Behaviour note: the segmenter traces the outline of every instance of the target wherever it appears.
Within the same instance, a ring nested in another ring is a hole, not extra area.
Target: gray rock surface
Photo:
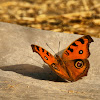
[[[69,34],[61,33],[63,34],[49,31],[45,31],[26,27],[24,27],[12,24],[6,23],[2,23],[1,21],[0,26],[0,100],[100,100],[100,39],[98,38],[94,38],[93,37],[94,41],[90,46],[90,50],[91,54],[89,58],[88,59],[90,63],[90,67],[88,75],[82,79],[75,82],[57,82],[53,81],[58,77],[55,74],[51,72],[50,68],[45,64],[39,56],[38,54],[32,52],[31,46],[29,45],[34,44],[41,46],[50,52],[54,55],[54,54],[46,45],[47,42],[51,48],[57,53],[58,51],[58,47],[59,41],[61,42],[60,49],[60,54],[62,54],[62,51],[72,42],[76,39],[82,36],[80,35]]]

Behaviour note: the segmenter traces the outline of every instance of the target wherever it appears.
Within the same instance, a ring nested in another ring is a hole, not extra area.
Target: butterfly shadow
[[[27,64],[18,64],[18,65],[4,66],[0,67],[1,70],[6,71],[12,71],[23,75],[26,76],[41,80],[45,80],[59,82],[64,82],[66,81],[62,79],[54,73],[52,72],[50,68],[46,65],[44,65],[41,67],[35,65]]]

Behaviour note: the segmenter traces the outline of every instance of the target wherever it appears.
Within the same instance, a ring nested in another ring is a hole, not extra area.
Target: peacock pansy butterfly
[[[51,53],[50,53],[46,50],[39,46],[33,44],[31,45],[33,52],[35,52],[39,54],[45,63],[47,63],[52,70],[59,76],[64,79],[72,82],[75,81],[76,81],[80,79],[84,76],[87,76],[87,74],[89,67],[89,61],[87,59],[90,55],[89,48],[89,44],[94,41],[93,40],[89,35],[85,35],[87,36],[84,36],[80,38],[75,41],[65,49],[62,55],[62,57],[59,57],[57,54],[55,58]]]

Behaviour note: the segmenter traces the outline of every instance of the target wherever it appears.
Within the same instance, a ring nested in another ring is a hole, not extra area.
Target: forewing
[[[56,62],[56,61],[55,57],[46,50],[39,46],[33,44],[31,45],[33,52],[39,53],[38,54],[40,55],[44,62],[48,64],[49,65],[50,65],[54,62]]]
[[[93,40],[89,35],[85,35],[87,36],[84,36],[80,38],[75,41],[67,48],[65,50],[62,56],[62,59],[67,60],[81,59],[85,59],[89,57],[90,54],[89,49],[89,44],[94,41]]]

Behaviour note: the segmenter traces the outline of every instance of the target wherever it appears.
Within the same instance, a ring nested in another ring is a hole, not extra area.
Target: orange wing
[[[48,64],[49,65],[50,65],[54,62],[57,62],[54,56],[51,54],[46,50],[39,46],[31,44],[33,45],[31,45],[33,52],[39,53],[38,54],[40,55],[44,62]]]
[[[71,80],[71,81],[75,81],[83,77],[84,76],[86,76],[89,68],[89,61],[86,59],[88,58],[90,54],[89,49],[89,43],[93,42],[93,40],[89,35],[85,35],[87,36],[84,36],[80,38],[75,41],[66,49],[65,50],[62,56],[62,59],[64,62],[68,72],[69,72],[69,76]]]
[[[31,45],[33,52],[34,52],[38,53],[41,57],[45,63],[47,63],[52,70],[59,76],[64,79],[69,79],[70,77],[69,76],[66,68],[65,65],[61,59],[57,54],[56,57],[56,58],[46,50],[39,46],[31,44],[33,45]]]
[[[65,50],[62,56],[62,59],[67,60],[81,59],[85,59],[89,57],[90,54],[89,49],[89,43],[93,42],[93,40],[89,35],[85,35],[87,36],[84,36],[80,38],[75,41],[66,49]]]

